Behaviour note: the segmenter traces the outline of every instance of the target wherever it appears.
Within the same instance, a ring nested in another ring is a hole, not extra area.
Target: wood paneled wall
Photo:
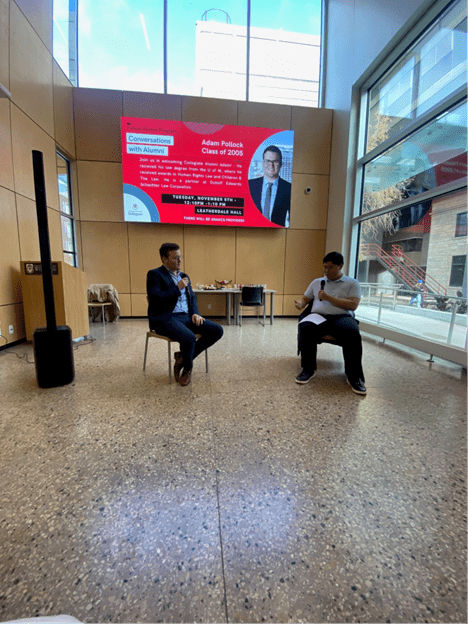
[[[161,264],[158,251],[160,245],[167,241],[179,243],[184,257],[183,268],[190,276],[193,283],[213,283],[217,279],[230,279],[234,283],[265,283],[279,292],[275,297],[275,313],[279,315],[296,314],[294,299],[303,293],[313,277],[321,274],[321,262],[324,255],[327,223],[330,153],[333,113],[329,110],[181,96],[77,88],[73,91],[75,124],[78,191],[79,196],[83,266],[90,282],[112,283],[118,289],[123,316],[146,316],[145,284],[147,271]],[[295,138],[290,228],[286,230],[269,230],[254,228],[127,223],[123,221],[120,121],[122,115],[247,126],[256,126],[295,130]],[[224,315],[224,300],[205,295],[199,298],[201,313],[209,316]],[[307,186],[312,188],[310,195],[303,192]]]
[[[0,83],[12,94],[12,100],[0,97],[0,330],[10,343],[26,336],[24,322],[20,264],[21,260],[40,259],[32,164],[32,150],[43,151],[52,259],[62,261],[62,250],[56,160],[57,147],[71,159],[75,157],[72,86],[52,57],[52,0],[0,0]],[[11,324],[14,328],[13,335],[7,330]],[[0,337],[0,346],[6,343]]]
[[[328,194],[333,113],[329,110],[169,95],[90,89],[74,89],[52,56],[52,0],[0,0],[0,82],[12,93],[12,99],[0,98],[0,330],[11,342],[25,337],[20,261],[40,258],[35,207],[31,150],[43,151],[44,159],[52,260],[62,261],[62,252],[56,160],[56,148],[71,160],[80,267],[86,271],[89,283],[112,283],[119,291],[123,316],[145,316],[146,312],[145,282],[148,269],[161,265],[157,248],[165,241],[177,241],[181,246],[184,257],[183,266],[194,283],[207,283],[221,278],[243,283],[264,283],[278,291],[275,301],[275,314],[296,314],[293,304],[294,298],[303,293],[312,278],[320,274],[327,229]],[[123,216],[120,129],[120,115],[288,129],[295,131],[291,225],[288,230],[274,230],[125,223]],[[224,315],[224,302],[204,295],[200,300],[201,311],[208,316]],[[308,196],[303,191],[308,185],[314,190]],[[8,325],[14,325],[14,334],[8,335]]]

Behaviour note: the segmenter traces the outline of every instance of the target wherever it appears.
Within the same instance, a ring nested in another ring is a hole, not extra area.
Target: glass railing
[[[435,294],[409,290],[407,286],[399,284],[391,286],[384,286],[374,283],[361,283],[362,299],[355,316],[360,320],[436,342],[465,349],[467,332],[467,298],[456,296]]]

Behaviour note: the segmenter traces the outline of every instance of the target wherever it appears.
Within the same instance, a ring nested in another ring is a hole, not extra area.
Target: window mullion
[[[435,106],[420,118],[409,126],[391,136],[371,151],[359,158],[356,165],[362,167],[403,140],[416,132],[443,113],[449,110],[466,99],[466,87],[462,87],[449,97]]]
[[[467,185],[467,177],[463,178],[421,193],[416,196],[409,197],[394,204],[388,205],[381,208],[358,215],[353,218],[353,224],[404,208],[404,207],[413,205],[416,203],[421,203],[425,201],[464,189]]]

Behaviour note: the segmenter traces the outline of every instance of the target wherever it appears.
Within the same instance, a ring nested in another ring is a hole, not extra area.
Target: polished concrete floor
[[[356,396],[345,382],[340,349],[329,345],[320,346],[318,376],[304,387],[293,382],[300,366],[295,352],[296,320],[279,319],[264,328],[251,318],[242,327],[226,326],[223,340],[210,350],[210,373],[205,374],[203,357],[196,361],[191,386],[168,385],[166,342],[152,340],[145,374],[142,370],[146,320],[122,319],[103,330],[100,322],[90,326],[95,342],[75,349],[76,380],[68,386],[45,390],[36,386],[34,366],[10,353],[33,353],[30,344],[0,352],[1,407],[0,512],[0,621],[44,615],[67,614],[86,622],[466,622],[466,377],[459,368],[442,361],[429,365],[424,356],[364,338],[364,362],[368,396]]]

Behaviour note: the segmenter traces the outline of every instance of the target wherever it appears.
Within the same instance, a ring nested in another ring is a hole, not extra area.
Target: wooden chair
[[[168,368],[169,382],[171,385],[173,375],[172,370],[173,362],[172,364],[171,349],[171,343],[177,342],[177,341],[156,333],[152,331],[148,331],[146,335],[145,352],[144,354],[143,371],[145,371],[147,358],[148,344],[150,338],[155,338],[163,340],[167,342],[168,348]],[[209,371],[208,356],[208,351],[206,348],[205,353],[205,357],[206,373],[210,372]],[[198,339],[202,336],[200,334],[196,334],[196,338]]]
[[[112,302],[100,302],[95,301],[91,302],[88,302],[88,307],[89,309],[98,308],[100,309],[100,313],[102,316],[102,322],[105,326],[105,307],[113,305]],[[93,321],[95,321],[99,315],[99,313],[94,317],[93,315]]]

